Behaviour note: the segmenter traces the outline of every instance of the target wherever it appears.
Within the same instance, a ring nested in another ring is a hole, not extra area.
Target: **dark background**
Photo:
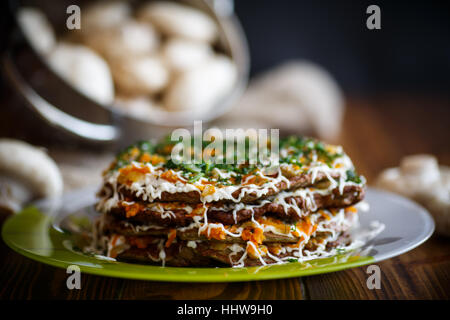
[[[450,86],[450,1],[400,1],[330,0],[308,1],[302,0],[235,0],[235,10],[240,19],[248,39],[251,55],[251,73],[254,75],[289,59],[306,59],[324,66],[336,79],[347,94],[373,94],[395,92],[434,93],[448,95]],[[381,30],[370,30],[366,29],[367,7],[373,3],[381,7]],[[7,6],[8,1],[1,1],[0,24],[1,48],[5,46],[9,33],[8,28],[9,20]],[[44,0],[46,4],[52,1]]]
[[[361,94],[397,91],[419,91],[448,94],[450,87],[450,3],[446,1],[377,1],[321,0],[317,1],[271,0],[235,0],[235,10],[240,19],[248,38],[252,61],[252,74],[262,71],[287,59],[308,59],[323,66],[332,73],[347,94]],[[366,26],[366,8],[373,3],[381,8],[381,30],[369,30]]]

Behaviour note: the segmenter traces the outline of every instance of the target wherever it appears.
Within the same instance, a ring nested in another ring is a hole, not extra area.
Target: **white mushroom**
[[[131,95],[139,95],[152,94],[156,93],[167,85],[169,78],[169,73],[167,69],[160,58],[148,56],[143,56],[130,59],[125,58],[114,60],[111,65],[113,76],[118,89],[122,94]]]
[[[102,104],[108,104],[112,102],[114,98],[114,85],[112,79],[111,73],[107,64],[100,56],[86,46],[61,43],[48,55],[48,61],[53,69],[71,84],[85,95]]]
[[[140,119],[147,119],[154,118],[159,116],[165,112],[161,107],[150,98],[146,96],[137,96],[133,97],[117,96],[115,102],[113,106],[123,111]]]
[[[328,72],[321,67],[306,61],[290,61],[253,79],[244,94],[234,106],[231,112],[224,116],[221,120],[225,127],[232,127],[283,128],[288,131],[299,132],[308,135],[312,134],[327,140],[335,140],[341,128],[344,109],[343,93],[336,82]]]
[[[167,41],[162,50],[162,56],[169,67],[176,72],[185,71],[191,68],[195,67],[204,62],[212,56],[213,52],[212,48],[207,43],[188,40],[180,38],[172,38]]]
[[[449,236],[450,238],[450,167],[444,166],[439,166],[438,174],[439,173],[438,178],[432,183],[430,183],[428,187],[424,186],[423,190],[417,195],[415,199],[429,210],[436,222],[436,232],[442,235]]]
[[[383,171],[376,180],[376,186],[408,197],[418,202],[427,208],[433,216],[436,222],[436,231],[441,234],[450,236],[450,167],[439,166],[435,157],[431,155],[421,155],[415,155],[406,157],[402,160],[399,168],[390,168]]]
[[[343,95],[338,85],[331,75],[323,68],[315,64],[308,62],[289,62],[271,71],[257,83],[260,92],[275,96],[279,101],[288,102],[295,104],[303,116],[307,119],[315,133],[322,138],[331,140],[335,138],[340,131],[343,116],[344,106],[344,102]],[[270,109],[273,110],[273,104]]]
[[[13,211],[19,210],[27,202],[34,198],[59,196],[63,190],[63,181],[59,169],[53,160],[44,152],[40,149],[18,140],[8,139],[0,139],[0,208],[4,208]]]
[[[163,34],[170,36],[177,36],[198,41],[213,42],[217,36],[217,27],[213,19],[201,11],[188,6],[172,2],[151,2],[138,10],[137,15],[139,19],[153,23]]]
[[[38,53],[42,54],[46,54],[50,52],[55,45],[56,41],[54,31],[50,23],[44,14],[40,10],[33,8],[28,7],[24,7],[19,10],[17,17],[19,23],[25,35],[30,42],[33,47]]]
[[[450,198],[448,188],[447,190],[441,189],[428,201],[426,205],[429,210],[432,214],[436,222],[436,232],[442,235],[450,237]]]
[[[202,64],[179,75],[169,87],[164,99],[164,105],[170,111],[189,111],[202,112],[207,110],[214,106],[221,98],[230,91],[236,80],[237,72],[236,67],[230,59],[224,56],[218,56]]]
[[[419,182],[422,188],[426,188],[439,181],[440,177],[439,168],[437,160],[434,156],[426,154],[416,154],[418,155],[409,156],[405,157],[401,160],[400,165],[401,174],[406,178],[415,179],[415,182]]]
[[[149,24],[131,20],[110,28],[98,30],[94,32],[89,32],[84,34],[83,39],[84,43],[96,51],[109,60],[111,60],[117,57],[132,59],[136,56],[143,55],[148,55],[153,53],[159,45],[159,39],[157,34],[153,27]]]
[[[390,168],[383,171],[379,176],[376,183],[378,187],[398,193],[411,198],[416,198],[428,190],[429,190],[432,185],[439,182],[440,176],[437,160],[431,155],[421,155],[407,156],[401,160],[400,167],[396,168]]]
[[[129,19],[131,15],[131,9],[128,3],[124,1],[112,1],[106,2],[102,1],[91,5],[82,11],[81,27],[82,31],[94,32],[100,29],[111,28],[123,23]]]

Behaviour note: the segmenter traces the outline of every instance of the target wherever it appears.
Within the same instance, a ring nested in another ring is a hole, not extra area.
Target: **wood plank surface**
[[[429,241],[414,250],[395,258],[377,264],[382,273],[380,290],[369,290],[366,285],[367,276],[366,266],[329,274],[280,280],[239,283],[208,283],[204,284],[184,283],[180,284],[116,279],[82,274],[81,290],[68,290],[66,286],[67,275],[64,270],[50,267],[23,257],[9,249],[2,241],[0,245],[0,299],[296,299],[450,299],[450,239],[434,235]],[[395,166],[404,155],[416,153],[434,153],[442,164],[450,165],[450,101],[448,97],[406,96],[393,95],[370,98],[349,98],[343,131],[340,137],[336,137],[336,142],[342,144],[361,173],[365,175],[370,183],[383,168]],[[0,224],[7,218],[2,215]]]

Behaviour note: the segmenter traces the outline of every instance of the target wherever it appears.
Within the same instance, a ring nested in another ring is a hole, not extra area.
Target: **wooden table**
[[[380,290],[369,290],[366,286],[366,266],[329,274],[280,280],[237,283],[209,283],[205,284],[185,283],[167,283],[116,279],[82,274],[81,290],[68,290],[66,286],[67,275],[64,270],[52,267],[33,261],[13,252],[1,241],[0,246],[0,299],[207,299],[450,299],[450,239],[434,235],[429,241],[410,252],[378,264],[382,273]],[[369,181],[373,180],[378,172],[384,168],[397,165],[402,156],[414,153],[431,153],[436,155],[442,164],[450,165],[450,101],[448,97],[438,98],[434,97],[402,96],[397,95],[361,99],[355,98],[349,99],[343,133],[337,140],[351,156],[360,172],[366,175]]]

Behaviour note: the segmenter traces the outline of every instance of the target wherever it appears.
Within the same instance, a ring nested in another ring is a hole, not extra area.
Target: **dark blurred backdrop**
[[[317,1],[271,0],[235,0],[235,8],[247,35],[250,47],[252,62],[252,75],[273,66],[286,59],[304,58],[320,64],[330,71],[348,94],[359,94],[406,91],[448,94],[450,90],[450,1],[407,1],[401,0],[389,1],[321,0]],[[366,8],[373,3],[381,7],[381,30],[368,30],[366,26]]]
[[[308,59],[323,66],[332,73],[347,94],[375,94],[385,92],[410,92],[448,94],[450,86],[450,1],[432,1],[381,0],[372,1],[360,0],[235,0],[235,10],[240,19],[248,38],[252,61],[252,75],[265,70],[287,59]],[[381,30],[368,30],[366,26],[366,8],[373,3],[381,7]],[[1,48],[6,44],[8,18],[6,6],[7,0],[1,1],[0,20]]]
[[[374,169],[396,165],[403,154],[429,152],[437,155],[443,163],[450,164],[448,145],[450,137],[450,5],[449,1],[358,0],[235,0],[235,10],[246,32],[251,52],[251,74],[255,75],[290,59],[306,59],[322,65],[334,76],[344,91],[348,110],[344,126],[356,149],[369,150],[367,158],[356,160],[360,165],[372,161]],[[43,121],[26,109],[23,101],[6,82],[0,72],[0,136],[14,137],[40,145],[49,145],[48,140],[54,139],[58,145],[67,145],[68,135],[43,125]],[[6,4],[17,0],[1,0],[0,5],[0,51],[6,46],[11,21]],[[375,4],[381,8],[381,30],[368,30],[366,26],[367,6]],[[377,148],[366,138],[372,136],[390,143],[391,162],[383,162],[385,150],[372,159],[373,150]],[[355,133],[368,129],[368,135],[360,137]],[[59,0],[37,0],[50,4]],[[66,0],[77,4],[80,0]],[[382,133],[390,127],[389,133]],[[372,122],[372,130],[367,123]]]

